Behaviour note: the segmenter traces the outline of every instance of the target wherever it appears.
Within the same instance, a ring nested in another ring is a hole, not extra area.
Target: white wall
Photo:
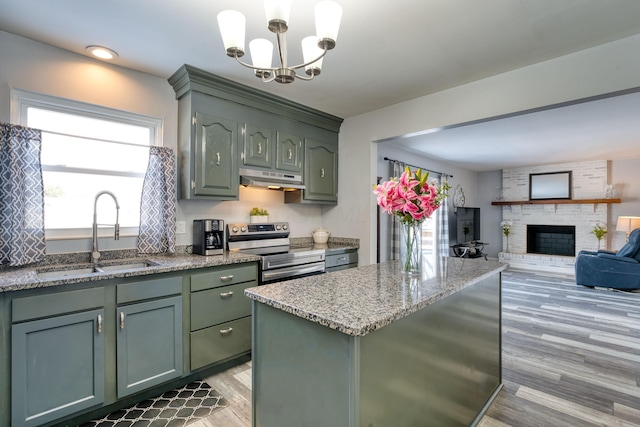
[[[11,87],[157,117],[163,120],[163,145],[175,149],[177,145],[177,128],[178,106],[174,92],[167,79],[116,66],[8,33],[0,30],[0,121],[11,122],[10,91]],[[235,221],[248,221],[248,211],[255,205],[269,210],[272,220],[291,222],[292,237],[309,236],[312,230],[322,225],[322,208],[318,206],[285,205],[283,192],[241,188],[240,202],[178,201],[177,221],[186,221],[187,234],[177,236],[177,245],[187,245],[192,243],[191,223],[193,219],[204,218],[223,219],[228,222]],[[90,251],[89,231],[86,239],[78,240],[47,241],[47,253]],[[135,238],[124,238],[117,242],[110,239],[101,239],[101,249],[135,248]],[[344,237],[350,237],[353,233],[347,233]]]
[[[488,172],[482,172],[477,174],[478,201],[477,206],[481,208],[481,239],[488,244],[483,251],[487,256],[498,258],[498,252],[502,251],[502,233],[500,223],[502,220],[502,207],[490,205],[495,200],[501,195],[502,179],[502,171],[490,171]]]
[[[623,203],[610,205],[610,221],[607,234],[608,242],[608,247],[613,250],[619,250],[625,243],[625,233],[614,231],[618,216],[640,216],[640,158],[617,160],[611,162],[609,170],[611,175],[609,181],[614,185],[615,191],[615,197],[620,197]]]
[[[348,235],[361,238],[360,264],[375,262],[375,221],[376,217],[375,200],[370,189],[376,178],[377,146],[371,142],[409,133],[558,103],[640,86],[640,57],[634,53],[640,51],[640,35],[638,35],[559,58],[381,109],[344,120],[340,135],[340,202],[338,206],[324,210],[324,223],[339,235]]]

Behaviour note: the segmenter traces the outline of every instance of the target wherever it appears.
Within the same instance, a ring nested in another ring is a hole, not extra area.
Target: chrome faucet
[[[117,198],[112,192],[104,190],[96,194],[94,202],[93,224],[92,229],[92,243],[91,262],[96,263],[100,257],[100,253],[98,249],[98,238],[97,207],[97,203],[100,196],[106,194],[112,197],[115,203],[116,209],[116,221],[114,225],[114,240],[119,240],[120,231],[119,220],[119,209],[120,209]],[[111,224],[100,224],[103,225],[113,225]]]

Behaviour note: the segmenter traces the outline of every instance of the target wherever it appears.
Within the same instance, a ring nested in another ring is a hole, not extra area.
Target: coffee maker
[[[218,255],[223,253],[225,241],[225,229],[223,220],[211,219],[193,220],[193,253],[201,255]]]

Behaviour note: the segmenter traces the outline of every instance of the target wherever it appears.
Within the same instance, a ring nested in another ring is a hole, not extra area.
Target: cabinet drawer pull
[[[345,261],[348,259],[345,257],[342,257],[338,258],[338,261]]]
[[[223,300],[224,299],[231,297],[234,293],[233,291],[230,291],[226,292],[220,293],[220,296]]]
[[[100,314],[98,314],[97,319],[97,332],[98,334],[102,333],[103,323],[102,315]]]
[[[125,326],[125,321],[124,323],[125,316],[124,312],[121,312],[120,315],[120,320],[119,325],[121,330],[123,330]]]
[[[230,328],[222,329],[219,331],[221,335],[225,336],[231,334],[233,330],[233,328],[232,327],[228,327]]]
[[[233,279],[234,277],[234,275],[230,274],[232,275],[222,276],[221,275],[220,280],[223,281],[229,281]]]

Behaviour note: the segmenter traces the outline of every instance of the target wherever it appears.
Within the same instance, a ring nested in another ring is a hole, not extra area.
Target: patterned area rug
[[[206,383],[201,381],[196,381],[181,388],[167,392],[155,398],[146,400],[138,403],[132,407],[114,412],[102,418],[82,424],[81,427],[181,427],[209,415],[214,411],[228,406],[228,402]]]

